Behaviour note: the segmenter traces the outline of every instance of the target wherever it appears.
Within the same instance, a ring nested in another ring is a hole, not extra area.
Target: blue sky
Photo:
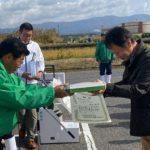
[[[137,14],[150,14],[150,0],[0,0],[0,28],[7,28],[18,27],[22,22],[26,22],[27,21],[34,24],[47,22],[68,21],[72,21],[91,18],[93,17],[97,17],[109,15],[122,16],[127,16]]]

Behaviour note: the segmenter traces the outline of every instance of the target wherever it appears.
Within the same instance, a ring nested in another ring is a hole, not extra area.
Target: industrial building
[[[129,30],[131,33],[141,33],[139,34],[146,33],[150,33],[150,22],[140,22],[142,21],[138,22],[137,21],[135,22],[122,23],[122,26]]]
[[[149,22],[135,21],[136,22],[131,22],[123,23],[120,25],[117,26],[121,26],[125,28],[131,32],[131,33],[136,34],[150,33],[150,20]],[[102,28],[101,30],[102,32],[106,32],[111,29],[109,28]]]

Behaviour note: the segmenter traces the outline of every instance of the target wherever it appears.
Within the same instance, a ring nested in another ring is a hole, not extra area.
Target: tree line
[[[51,43],[61,43],[63,42],[63,38],[57,33],[55,29],[34,29],[33,34],[33,40],[34,40],[40,44],[40,43],[44,44]],[[8,33],[0,33],[0,41],[1,41],[8,37],[17,37],[18,35],[18,31],[14,31],[16,32]]]

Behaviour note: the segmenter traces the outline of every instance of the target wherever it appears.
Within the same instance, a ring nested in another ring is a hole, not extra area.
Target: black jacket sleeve
[[[117,83],[114,83],[108,84],[106,90],[104,94],[105,97],[109,96],[114,97],[112,96],[117,97],[130,98],[130,99],[134,98],[138,98],[145,94],[149,91],[150,83],[150,57],[147,57],[147,60],[146,58],[135,67],[130,69],[134,69],[133,70],[131,74],[129,72],[128,77],[125,81],[123,80]]]

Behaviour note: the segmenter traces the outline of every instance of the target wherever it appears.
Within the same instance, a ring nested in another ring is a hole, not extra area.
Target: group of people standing
[[[38,44],[32,40],[33,26],[29,23],[24,23],[20,26],[18,38],[8,38],[1,42],[0,45],[0,150],[3,150],[3,144],[1,144],[1,140],[5,138],[5,143],[6,149],[10,147],[10,143],[13,144],[13,149],[17,149],[15,143],[15,139],[11,132],[16,126],[18,122],[18,112],[23,109],[25,109],[24,116],[20,123],[21,125],[19,133],[20,137],[24,138],[27,132],[27,136],[28,142],[27,141],[28,148],[32,149],[36,148],[35,135],[37,120],[37,113],[35,108],[52,105],[54,98],[57,97],[61,98],[68,95],[65,90],[65,86],[56,86],[55,88],[51,86],[42,86],[37,84],[37,82],[41,77],[44,70],[44,59],[42,53]],[[130,134],[134,136],[141,136],[142,150],[150,150],[150,49],[141,40],[135,41],[131,33],[126,29],[122,27],[114,27],[104,35],[103,33],[101,36],[101,41],[97,43],[96,50],[96,59],[99,65],[101,78],[106,84],[106,89],[98,91],[98,94],[102,94],[106,97],[120,97],[127,98],[131,100],[130,129]],[[112,61],[116,57],[122,59],[125,67],[122,80],[115,83],[111,83]],[[31,77],[31,72],[30,63],[33,58],[38,62],[36,75]]]

